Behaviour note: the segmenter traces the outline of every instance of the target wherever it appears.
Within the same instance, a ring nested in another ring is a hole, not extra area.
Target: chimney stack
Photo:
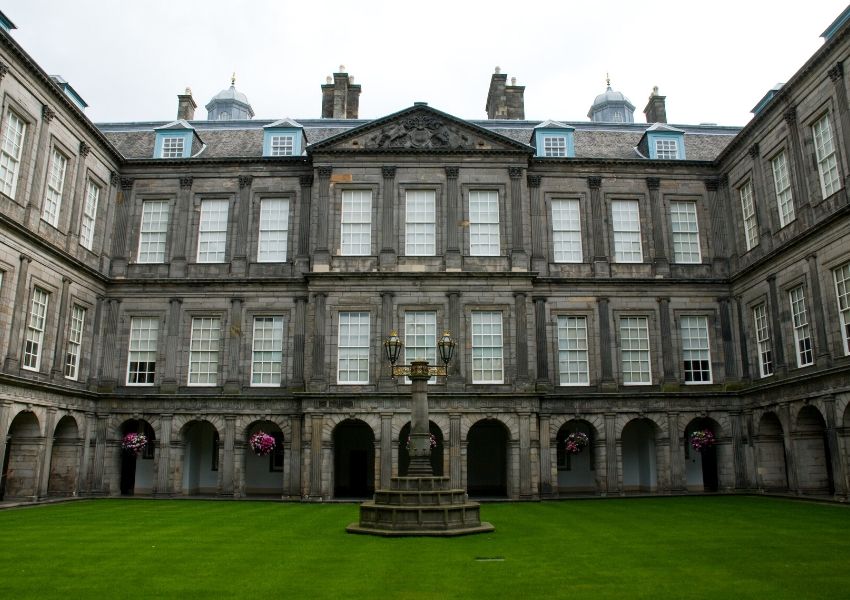
[[[345,65],[340,65],[338,72],[327,78],[327,83],[321,86],[322,92],[322,118],[357,119],[359,112],[359,98],[362,86],[353,84],[353,79],[345,70]]]
[[[507,75],[502,73],[500,67],[497,66],[492,76],[485,109],[489,119],[502,119],[521,120],[525,118],[524,111],[524,94],[525,86],[516,86],[516,78],[511,78],[511,84],[507,86]]]
[[[194,119],[194,113],[197,106],[192,96],[191,88],[187,87],[184,94],[178,94],[178,104],[177,119],[189,121]]]
[[[654,86],[646,107],[644,111],[647,123],[667,123],[666,108],[666,96],[662,96],[658,95],[658,86]]]

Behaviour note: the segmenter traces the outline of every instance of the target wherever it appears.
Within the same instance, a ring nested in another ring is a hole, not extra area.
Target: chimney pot
[[[512,77],[511,80],[511,84],[512,86],[516,86],[516,81],[517,81],[516,77]]]
[[[493,75],[492,75],[485,108],[489,119],[524,119],[524,86],[517,86],[515,77],[511,79],[511,85],[507,86],[507,75],[501,73],[501,69],[497,66]]]
[[[649,97],[648,102],[644,111],[647,123],[667,123],[666,108],[666,96],[662,96],[658,95],[658,86],[654,86],[651,94]]]
[[[339,72],[344,73],[345,71],[345,66],[342,64],[340,64],[339,67]]]
[[[191,88],[187,87],[186,86],[184,94],[178,94],[178,101],[177,120],[185,120],[189,121],[194,119],[194,113],[197,106],[192,96]]]
[[[501,72],[501,70],[499,66],[496,66],[495,69],[495,74],[500,74]]]

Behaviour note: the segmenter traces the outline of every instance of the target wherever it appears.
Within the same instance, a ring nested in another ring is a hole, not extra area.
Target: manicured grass
[[[393,598],[416,599],[467,598],[836,598],[850,595],[850,507],[765,498],[719,496],[483,505],[482,518],[496,525],[496,533],[450,539],[388,539],[346,534],[343,528],[358,517],[356,504],[309,505],[264,502],[96,500],[0,511],[0,598],[251,598]]]

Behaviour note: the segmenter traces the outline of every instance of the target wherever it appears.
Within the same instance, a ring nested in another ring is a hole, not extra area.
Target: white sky
[[[605,74],[610,73],[613,88],[626,94],[636,107],[635,121],[644,122],[642,111],[654,84],[666,98],[670,123],[742,125],[751,118],[749,111],[775,83],[787,81],[822,44],[820,34],[846,6],[842,0],[769,1],[739,0],[654,0],[475,2],[432,0],[424,2],[353,0],[244,1],[146,0],[5,0],[2,10],[18,27],[12,35],[49,74],[61,74],[90,105],[86,113],[95,122],[175,119],[177,94],[189,85],[199,106],[195,117],[206,118],[205,103],[237,74],[237,89],[246,93],[258,118],[318,118],[321,112],[320,84],[342,64],[362,87],[360,118],[375,118],[400,110],[419,100],[464,119],[486,119],[485,106],[490,77],[496,65],[525,88],[526,118],[583,121],[595,96],[605,90]]]

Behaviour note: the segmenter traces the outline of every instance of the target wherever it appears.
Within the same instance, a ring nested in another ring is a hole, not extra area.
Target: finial
[[[658,96],[658,90],[659,90],[658,86],[653,86],[652,92],[652,96]]]
[[[234,71],[232,74],[231,81],[231,86],[235,86],[236,75]]]
[[[610,78],[609,74],[606,71],[606,83],[607,87],[609,90],[611,89]]]
[[[333,83],[333,78],[331,76],[327,76],[326,79],[326,83],[329,84]]]
[[[186,87],[185,90],[185,95],[192,95],[192,91],[190,87]]]
[[[495,69],[495,74],[500,74],[501,72],[501,70],[499,66],[496,66]]]
[[[339,71],[342,73],[346,72],[345,69],[345,65],[341,64],[339,66]]]

